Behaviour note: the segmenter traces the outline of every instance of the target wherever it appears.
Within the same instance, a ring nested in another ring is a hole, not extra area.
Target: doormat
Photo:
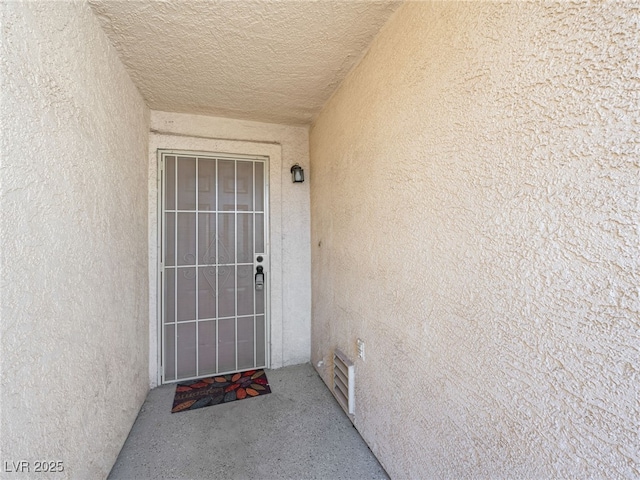
[[[178,383],[171,412],[175,413],[220,404],[271,393],[270,387],[264,370],[260,369],[190,381]]]

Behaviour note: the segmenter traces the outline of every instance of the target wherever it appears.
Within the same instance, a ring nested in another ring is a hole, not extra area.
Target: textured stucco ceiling
[[[90,4],[150,108],[165,111],[205,114],[280,123],[309,124],[347,73],[361,56],[379,30],[400,3],[391,1],[287,1],[265,0],[225,1],[221,0],[193,1],[176,0],[154,1],[91,0]]]

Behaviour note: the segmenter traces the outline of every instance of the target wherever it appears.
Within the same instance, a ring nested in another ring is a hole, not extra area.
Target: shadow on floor
[[[174,414],[170,413],[175,389],[175,385],[167,385],[151,390],[110,474],[109,479],[247,479],[251,478],[274,479],[388,479],[387,475],[310,364],[266,371],[273,393],[253,398]]]

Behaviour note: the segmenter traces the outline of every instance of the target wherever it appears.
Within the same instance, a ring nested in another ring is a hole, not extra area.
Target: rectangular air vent
[[[334,395],[345,411],[350,415],[355,415],[355,397],[354,374],[355,370],[354,365],[340,350],[336,349],[334,353],[334,363],[333,384]]]

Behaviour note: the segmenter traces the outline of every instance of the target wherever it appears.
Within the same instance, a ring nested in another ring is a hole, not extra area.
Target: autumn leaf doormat
[[[201,408],[271,393],[270,387],[264,370],[260,369],[190,381],[177,384],[172,410],[173,413]]]

